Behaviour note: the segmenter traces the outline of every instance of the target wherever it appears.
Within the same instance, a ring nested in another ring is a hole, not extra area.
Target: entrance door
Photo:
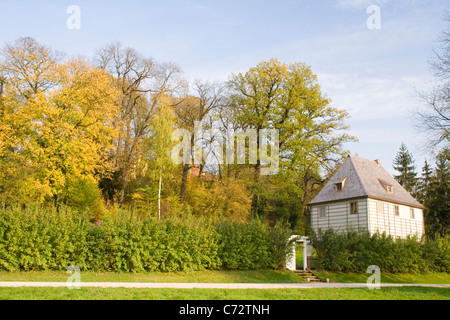
[[[292,236],[289,240],[291,243],[291,247],[290,254],[287,259],[286,264],[286,268],[293,271],[300,270],[305,270],[311,267],[311,258],[308,259],[308,255],[311,255],[312,251],[308,238],[304,236],[300,237],[301,236]]]

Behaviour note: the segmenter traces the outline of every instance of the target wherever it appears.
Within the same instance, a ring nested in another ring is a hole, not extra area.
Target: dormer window
[[[342,191],[344,188],[347,177],[340,177],[336,180],[335,185],[336,191]]]
[[[383,180],[379,179],[378,179],[380,183],[383,187],[389,194],[393,194],[393,186]]]

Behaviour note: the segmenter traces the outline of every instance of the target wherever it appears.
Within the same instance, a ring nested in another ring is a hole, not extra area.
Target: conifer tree
[[[417,174],[415,171],[414,160],[412,155],[407,149],[406,145],[403,142],[395,158],[394,162],[393,167],[399,174],[394,176],[395,178],[406,190],[414,195],[416,193],[417,179]]]
[[[433,173],[433,170],[427,160],[426,159],[424,165],[422,168],[422,172],[421,176],[418,180],[417,190],[417,199],[423,204],[427,198],[430,190],[430,185]]]
[[[436,168],[431,178],[428,190],[424,204],[426,208],[425,213],[425,218],[426,232],[429,234],[442,234],[440,235],[450,234],[450,150],[446,149],[440,151],[437,157]]]

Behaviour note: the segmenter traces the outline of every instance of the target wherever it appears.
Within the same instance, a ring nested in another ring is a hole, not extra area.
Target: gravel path
[[[320,288],[365,288],[368,286],[364,283],[298,283],[276,284],[250,283],[148,283],[112,282],[84,282],[76,283],[56,282],[18,282],[9,281],[5,282],[0,282],[0,287],[66,287],[69,285],[73,286],[86,287],[117,288],[166,288],[189,289],[197,288],[216,289],[297,289]],[[450,284],[397,284],[381,283],[380,287],[404,287],[408,286],[450,288]]]

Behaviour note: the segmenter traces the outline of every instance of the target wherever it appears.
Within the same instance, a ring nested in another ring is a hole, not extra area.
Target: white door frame
[[[298,242],[302,242],[303,246],[303,271],[307,271],[307,253],[308,253],[307,249],[309,242],[310,244],[309,238],[305,236],[294,235],[290,237],[288,241],[290,242],[295,239],[296,240],[292,242],[291,247],[291,255],[287,260],[286,264],[286,268],[292,271],[296,271],[296,248],[295,244]]]

